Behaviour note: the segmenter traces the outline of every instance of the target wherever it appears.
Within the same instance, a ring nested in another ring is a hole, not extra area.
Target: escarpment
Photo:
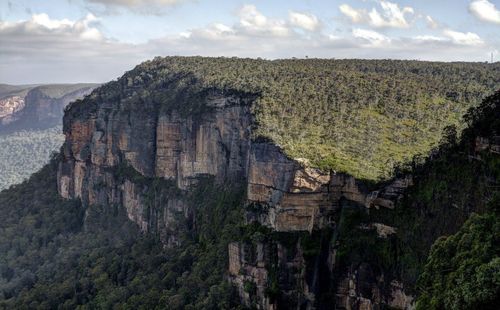
[[[252,139],[253,117],[250,110],[253,97],[211,95],[204,98],[207,110],[201,114],[183,116],[176,110],[166,112],[161,110],[161,104],[151,104],[138,107],[127,103],[116,105],[104,102],[98,104],[97,110],[78,118],[73,118],[70,112],[65,118],[64,129],[66,137],[58,177],[58,189],[63,198],[80,198],[86,205],[103,204],[134,204],[141,209],[139,184],[141,179],[158,179],[169,182],[181,192],[186,191],[204,177],[213,177],[214,182],[221,184],[241,184],[247,188],[248,203],[266,208],[265,214],[253,214],[260,223],[277,231],[310,231],[328,226],[329,214],[338,210],[343,200],[367,207],[389,207],[409,184],[409,180],[397,180],[382,191],[369,191],[362,183],[343,173],[327,172],[308,167],[299,161],[287,157],[280,148],[271,142],[260,142]]]
[[[144,233],[157,236],[166,251],[183,250],[196,243],[201,254],[213,243],[225,264],[224,281],[229,282],[237,293],[238,303],[250,308],[269,309],[293,308],[308,309],[325,309],[333,306],[342,309],[412,308],[417,278],[430,247],[439,236],[454,233],[478,204],[457,189],[460,185],[454,173],[461,177],[463,171],[453,171],[454,166],[466,166],[477,185],[469,181],[469,190],[482,197],[493,196],[482,184],[491,184],[491,167],[484,163],[498,153],[498,133],[486,131],[471,134],[474,163],[469,161],[451,136],[441,151],[446,158],[436,162],[429,160],[428,165],[438,167],[431,174],[425,165],[411,173],[376,183],[373,178],[361,180],[332,168],[340,167],[359,176],[375,176],[381,161],[395,152],[400,155],[419,143],[418,132],[404,126],[418,122],[409,118],[400,124],[403,132],[387,130],[371,117],[384,115],[395,121],[402,114],[369,101],[378,96],[360,97],[358,109],[363,130],[351,133],[343,125],[356,120],[343,117],[342,98],[348,102],[353,98],[338,97],[332,80],[322,86],[326,90],[321,98],[310,79],[303,79],[303,62],[290,62],[288,67],[273,63],[247,61],[255,68],[250,75],[243,70],[245,61],[165,58],[144,63],[117,80],[103,86],[84,99],[71,104],[64,118],[64,132],[66,136],[57,173],[57,185],[60,196],[69,199],[80,199],[87,213],[95,206],[118,208]],[[237,212],[238,223],[225,227],[218,221],[228,210]],[[422,118],[417,100],[410,95],[406,99],[418,113],[406,113],[408,117]],[[315,102],[324,99],[323,111],[340,111],[324,119],[328,114],[319,115]],[[221,244],[209,229],[210,225],[230,239]],[[379,163],[365,170],[357,164],[368,162],[370,157]],[[317,79],[321,80],[333,73],[318,69]],[[296,87],[289,87],[287,78],[300,80]],[[309,118],[299,118],[306,104]],[[265,83],[261,83],[260,69],[265,67]],[[375,147],[375,137],[381,137],[382,147]],[[349,153],[366,156],[353,161]],[[309,123],[320,119],[322,127]],[[386,146],[387,154],[377,157]],[[300,153],[305,159],[291,158]],[[292,132],[298,128],[307,128],[302,132]],[[428,150],[426,146],[419,145],[418,150]],[[232,190],[236,200],[228,198]],[[445,207],[437,206],[439,200]]]
[[[244,224],[259,225],[271,234],[281,233],[287,241],[268,237],[256,243],[236,240],[228,245],[228,278],[236,288],[244,305],[267,309],[305,306],[312,308],[319,304],[316,297],[336,288],[323,284],[335,277],[334,246],[329,243],[338,224],[341,209],[354,206],[365,208],[392,207],[412,180],[399,179],[378,191],[371,191],[363,183],[344,173],[327,172],[311,167],[303,161],[290,158],[273,142],[253,137],[252,130],[256,125],[251,109],[256,96],[249,94],[228,94],[217,90],[201,91],[196,97],[202,108],[194,113],[184,113],[181,107],[175,107],[175,102],[144,100],[138,102],[131,97],[107,101],[94,94],[72,105],[64,119],[64,131],[66,138],[58,171],[58,190],[61,196],[68,199],[80,199],[85,207],[118,205],[124,208],[128,217],[144,232],[157,234],[167,249],[182,245],[180,226],[193,227],[196,207],[189,199],[190,192],[203,180],[230,187],[240,186],[246,189],[245,217]],[[351,296],[341,302],[347,307],[358,305],[359,298],[351,298],[352,292],[339,285],[338,296]],[[310,242],[317,248],[311,250],[303,241],[309,235],[314,235]],[[377,304],[385,303],[386,299],[380,292],[372,303]],[[368,282],[377,287],[370,278]],[[174,108],[165,108],[173,103]]]
[[[457,116],[498,83],[497,64],[446,64],[404,61],[324,60],[268,60],[227,58],[169,57],[146,62],[68,106],[64,120],[65,144],[45,168],[25,182],[0,192],[0,232],[0,268],[0,304],[10,309],[64,307],[72,308],[267,309],[444,309],[456,307],[494,309],[498,303],[498,241],[498,208],[500,201],[499,133],[500,91],[468,111],[461,122]],[[21,108],[22,102],[2,102],[2,115]],[[58,95],[56,90],[44,94]]]

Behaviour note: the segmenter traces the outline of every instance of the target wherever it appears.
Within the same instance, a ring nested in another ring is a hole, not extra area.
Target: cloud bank
[[[347,4],[343,4],[339,6],[341,12],[354,23],[366,24],[380,28],[384,27],[403,28],[408,28],[410,25],[408,18],[414,15],[414,9],[411,7],[406,7],[400,8],[398,4],[386,1],[380,1],[380,13],[377,8],[373,8],[369,12],[364,9],[355,9]]]
[[[13,22],[0,21],[0,83],[103,82],[116,78],[140,62],[158,56],[179,55],[226,56],[274,58],[298,57],[345,58],[384,58],[453,61],[462,60],[485,61],[493,47],[477,34],[469,31],[463,32],[447,28],[439,29],[439,24],[435,23],[430,34],[390,36],[384,30],[388,28],[403,28],[411,24],[409,17],[415,15],[413,9],[408,7],[402,8],[389,2],[381,1],[382,11],[373,14],[341,5],[340,11],[356,25],[352,28],[342,32],[326,29],[318,17],[308,12],[289,11],[287,17],[279,18],[264,15],[255,5],[244,5],[235,13],[236,21],[232,24],[214,22],[202,27],[194,28],[138,44],[124,43],[105,36],[100,30],[99,18],[90,13],[77,20],[54,19],[46,14],[33,14],[29,20]],[[110,2],[137,5],[135,0],[115,0]],[[157,0],[167,4],[174,1]]]

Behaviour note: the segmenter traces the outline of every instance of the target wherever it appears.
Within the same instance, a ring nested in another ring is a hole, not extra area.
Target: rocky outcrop
[[[214,176],[217,182],[232,181],[240,182],[246,178],[250,143],[250,133],[251,119],[248,105],[244,103],[242,98],[230,97],[226,98],[210,98],[207,102],[207,106],[214,108],[215,112],[202,115],[198,120],[190,116],[184,119],[175,111],[170,114],[160,114],[156,127],[156,142],[154,175],[167,179],[176,180],[179,188],[186,189],[193,184],[199,175],[209,175]]]
[[[182,245],[180,231],[182,226],[192,227],[194,207],[188,198],[191,189],[207,177],[219,184],[246,186],[247,201],[246,212],[247,223],[256,222],[274,231],[294,235],[335,230],[340,210],[345,207],[376,208],[383,207],[392,208],[412,179],[397,179],[376,191],[371,191],[361,182],[349,175],[332,171],[326,172],[310,167],[303,161],[287,157],[278,146],[270,142],[252,138],[253,119],[251,105],[255,97],[247,94],[230,94],[213,91],[200,94],[202,109],[193,113],[184,113],[181,106],[172,108],[171,102],[138,99],[134,96],[107,101],[95,93],[83,101],[72,104],[64,119],[64,131],[66,138],[58,171],[58,189],[61,196],[68,199],[80,199],[84,206],[101,205],[122,205],[128,218],[144,232],[157,234],[167,248]],[[297,241],[291,246],[278,240],[270,240],[254,243],[235,241],[229,245],[229,279],[237,289],[244,304],[264,309],[273,309],[278,307],[315,308],[315,295],[322,291],[319,279],[333,276],[335,259],[327,256],[333,252],[327,238],[321,237],[320,248],[313,251],[317,257],[314,261],[306,262],[303,246]],[[339,300],[341,304],[360,309],[388,301],[384,292],[374,295],[360,295],[358,299]],[[373,229],[384,238],[395,232],[389,227],[374,224]],[[350,290],[341,285],[338,289],[339,297]],[[397,293],[395,299],[402,300],[404,293]],[[378,287],[378,281],[369,282]]]
[[[23,97],[16,96],[5,98],[0,100],[0,125],[6,125],[16,120],[15,115],[18,111],[22,110],[25,106],[25,102]]]
[[[475,152],[478,153],[484,151],[488,151],[495,154],[500,154],[500,136],[493,136],[488,138],[482,137],[477,137],[475,141]]]
[[[349,175],[332,171],[328,173],[309,167],[298,161],[287,158],[277,146],[266,144],[253,144],[251,148],[250,161],[250,167],[248,177],[248,200],[252,203],[262,206],[268,211],[263,214],[259,214],[256,218],[261,223],[278,231],[310,231],[323,228],[332,223],[332,216],[344,204],[352,204],[369,208],[376,207],[394,208],[395,202],[401,198],[406,188],[412,184],[411,177],[396,179],[379,190],[369,191],[364,184]]]
[[[157,232],[168,247],[180,243],[175,232],[177,214],[186,219],[190,217],[190,211],[185,197],[189,188],[205,177],[212,177],[215,182],[221,183],[243,184],[246,180],[251,142],[250,135],[251,119],[249,98],[214,96],[205,97],[206,112],[202,114],[182,116],[179,111],[161,111],[161,104],[144,105],[139,111],[136,105],[125,102],[119,105],[108,103],[101,103],[97,109],[82,117],[66,117],[64,123],[66,142],[63,147],[63,158],[60,164],[58,176],[58,186],[61,196],[68,199],[79,198],[86,206],[123,204],[130,220],[136,223],[143,232]],[[154,180],[161,180],[165,186],[160,189],[153,188]],[[173,188],[176,195],[162,193],[165,187]]]
[[[268,286],[269,278],[268,266],[266,260],[269,254],[265,252],[264,244],[258,243],[255,247],[251,244],[245,244],[234,242],[229,244],[228,248],[229,258],[229,266],[228,270],[231,283],[237,288],[239,296],[241,297],[244,305],[248,307],[258,306],[262,309],[275,309],[276,307],[266,294],[266,290]]]
[[[250,166],[248,178],[248,200],[253,203],[265,208],[267,212],[260,214],[258,218],[259,222],[278,231],[311,231],[325,226],[328,219],[328,213],[335,211],[336,200],[329,187],[330,176],[316,169],[302,167],[297,161],[287,158],[277,146],[259,143],[252,146],[250,157]]]
[[[405,294],[403,288],[403,284],[394,280],[386,285],[382,274],[372,268],[367,264],[361,264],[356,268],[349,271],[346,276],[339,281],[336,290],[336,299],[335,303],[337,309],[353,309],[366,310],[381,309],[385,305],[395,309],[412,309],[415,307],[412,305],[413,297]]]
[[[300,244],[295,244],[291,247],[283,245],[279,242],[266,242],[248,243],[234,242],[229,244],[229,279],[238,291],[244,305],[249,308],[268,309],[286,309],[299,308],[310,309],[314,307],[314,294],[309,291],[309,287],[305,271],[306,265]]]

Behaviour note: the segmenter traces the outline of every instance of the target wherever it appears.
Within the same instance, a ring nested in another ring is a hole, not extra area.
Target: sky
[[[492,54],[495,62],[500,60],[500,0],[278,0],[217,0],[0,0],[0,83],[17,84],[50,83],[103,82],[115,79],[141,62],[156,56],[183,55],[258,57],[269,59],[296,57],[391,59],[409,59],[439,61],[490,61]]]

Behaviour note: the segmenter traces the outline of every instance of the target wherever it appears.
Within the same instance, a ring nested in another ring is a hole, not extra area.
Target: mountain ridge
[[[431,306],[448,305],[447,296],[454,293],[451,288],[436,282],[435,269],[425,267],[430,247],[439,235],[456,233],[472,212],[488,214],[498,190],[488,185],[499,181],[497,148],[499,92],[487,98],[479,107],[469,110],[462,125],[449,121],[439,148],[424,159],[416,157],[409,165],[400,167],[391,179],[379,183],[361,180],[333,166],[325,169],[309,158],[297,160],[277,141],[259,133],[264,98],[257,88],[217,88],[227,80],[214,81],[225,74],[236,75],[249,64],[244,60],[195,58],[156,59],[138,66],[118,80],[107,84],[69,106],[64,117],[65,143],[59,155],[31,181],[0,193],[0,206],[15,213],[5,202],[23,203],[24,198],[32,208],[19,208],[21,221],[35,224],[21,227],[16,220],[6,221],[6,231],[13,232],[32,228],[60,243],[63,255],[75,254],[76,266],[63,260],[57,260],[69,274],[46,266],[55,276],[32,267],[33,274],[23,274],[19,264],[32,249],[47,249],[48,256],[59,251],[57,243],[30,237],[28,242],[14,238],[19,260],[2,259],[9,262],[2,272],[6,285],[1,287],[6,305],[53,305],[109,307],[114,304],[126,307],[209,309],[242,307],[268,309],[292,308],[325,309],[332,305],[347,309],[407,308]],[[76,231],[68,233],[70,226],[57,222],[60,231],[45,231],[46,222],[39,215],[51,211],[51,202],[63,216],[74,209]],[[42,203],[28,189],[45,180],[43,174],[50,174],[50,193]],[[206,81],[191,71],[192,62],[208,72],[224,64],[231,70],[223,70]],[[450,97],[479,96],[480,83],[475,90],[445,90]],[[432,291],[421,290],[416,281],[422,273],[425,279]],[[389,71],[399,69],[384,62],[372,62],[371,71],[386,63]],[[297,74],[312,69],[301,65],[290,69]],[[480,259],[487,263],[495,253],[491,251]],[[413,69],[421,64],[399,61]],[[439,251],[433,251],[430,258],[440,260]],[[487,297],[481,303],[494,304],[496,300]],[[272,63],[250,60],[250,64],[265,65]],[[357,63],[341,62],[338,64],[356,67]],[[65,211],[61,204],[75,206]],[[459,126],[467,127],[461,135]],[[370,74],[365,81],[377,78]],[[497,288],[491,286],[488,296]],[[485,227],[485,235],[493,234]]]

